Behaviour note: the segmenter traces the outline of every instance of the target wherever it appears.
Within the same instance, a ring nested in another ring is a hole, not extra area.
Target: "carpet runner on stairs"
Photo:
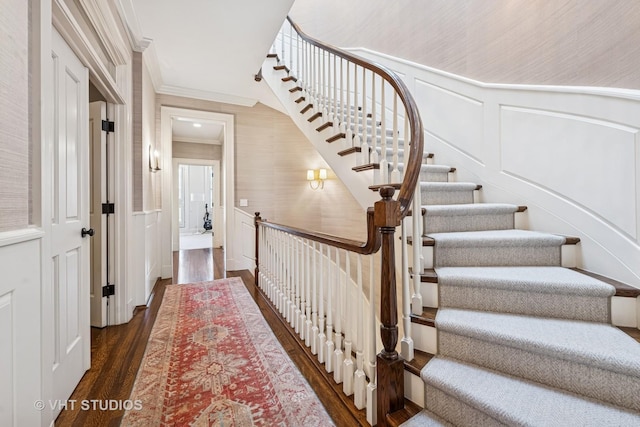
[[[433,242],[432,256],[438,283],[439,306],[435,322],[439,351],[421,371],[425,394],[424,410],[402,426],[481,426],[504,425],[557,426],[640,426],[640,344],[618,329],[611,326],[610,300],[616,291],[613,286],[562,266],[562,247],[566,242],[565,236],[515,229],[515,215],[522,209],[515,205],[500,203],[475,203],[474,192],[481,187],[472,182],[447,182],[451,174],[428,174],[423,166],[421,184],[424,236]],[[450,166],[429,165],[433,171],[451,170]]]

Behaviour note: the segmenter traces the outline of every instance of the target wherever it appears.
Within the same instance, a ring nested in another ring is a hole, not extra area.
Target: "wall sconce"
[[[151,144],[149,147],[149,170],[154,173],[160,171],[159,164],[159,154],[157,150],[152,150]]]
[[[310,187],[314,190],[323,189],[324,185],[324,182],[327,178],[327,169],[321,169],[313,170],[309,169],[311,170],[307,170],[307,179],[309,182]]]

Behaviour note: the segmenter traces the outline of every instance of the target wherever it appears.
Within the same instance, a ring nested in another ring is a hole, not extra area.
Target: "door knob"
[[[87,230],[86,228],[82,228],[81,233],[81,234],[83,238],[87,236],[88,234],[90,237],[94,236],[95,231],[91,228],[90,228]]]

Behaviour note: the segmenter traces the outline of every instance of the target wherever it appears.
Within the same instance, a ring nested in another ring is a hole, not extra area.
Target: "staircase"
[[[640,344],[620,329],[611,326],[610,299],[617,292],[614,286],[564,266],[563,253],[568,254],[567,245],[576,244],[578,240],[539,232],[515,229],[516,219],[526,208],[507,204],[473,203],[476,184],[421,181],[423,208],[423,254],[431,260],[432,268],[422,273],[425,281],[437,282],[438,306],[433,323],[437,332],[437,353],[419,372],[424,385],[424,409],[402,426],[443,425],[551,425],[564,426],[640,425]],[[430,310],[415,318],[424,324]],[[422,334],[427,326],[420,326],[417,332]]]
[[[518,215],[526,215],[526,207],[502,203],[475,203],[482,188],[476,183],[455,181],[455,166],[434,164],[435,155],[425,153],[420,173],[421,221],[422,241],[404,236],[409,244],[421,246],[417,252],[425,260],[414,283],[421,283],[420,298],[413,298],[412,317],[415,360],[405,362],[408,375],[419,374],[424,394],[421,411],[408,401],[405,410],[388,416],[382,425],[423,426],[467,426],[512,425],[568,426],[640,425],[640,348],[638,332],[611,326],[611,298],[617,294],[636,298],[640,292],[612,284],[576,269],[573,249],[580,239],[518,228]],[[370,155],[365,162],[357,161],[352,173],[375,173],[394,186],[392,165],[403,171],[402,150],[381,149],[380,139],[386,139],[386,148],[397,144],[396,132],[371,118],[358,107],[350,107],[346,112],[353,117],[351,126],[334,124],[300,94],[302,90],[286,66],[278,64],[273,68],[282,73],[282,84],[288,84],[289,100],[304,119],[330,144],[343,142],[347,148],[339,151],[339,156],[360,156],[365,149]],[[350,144],[351,136],[361,134],[365,127],[379,138],[364,138],[362,147]],[[334,117],[345,117],[345,109],[334,109]],[[369,188],[377,191],[383,184],[377,183]],[[416,307],[416,301],[424,301],[424,306]],[[405,388],[411,388],[411,379]]]

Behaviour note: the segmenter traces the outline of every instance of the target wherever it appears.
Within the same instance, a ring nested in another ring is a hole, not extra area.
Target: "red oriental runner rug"
[[[121,426],[284,426],[334,426],[319,400],[280,344],[263,318],[258,308],[240,278],[230,278],[209,282],[168,286],[148,343],[141,366],[136,378],[130,400],[140,402],[137,406],[125,413]]]

